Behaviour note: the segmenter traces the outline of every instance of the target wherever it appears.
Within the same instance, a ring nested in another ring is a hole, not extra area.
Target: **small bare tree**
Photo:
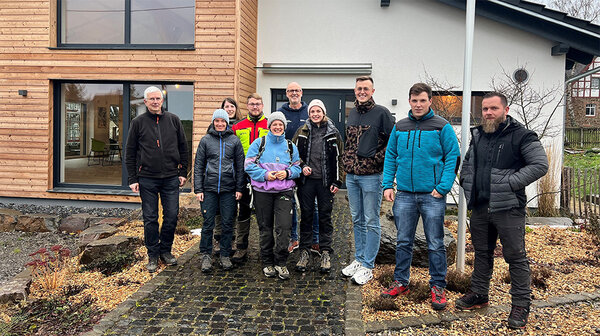
[[[589,21],[596,24],[600,23],[600,2],[597,0],[553,0],[549,2],[549,8],[554,8],[566,13],[571,16]]]
[[[564,95],[563,90],[560,86],[556,85],[549,88],[534,88],[531,84],[533,80],[533,73],[530,72],[528,80],[519,80],[509,73],[501,65],[502,73],[500,76],[492,78],[490,85],[494,91],[502,92],[507,98],[511,113],[517,116],[527,129],[535,131],[541,139],[547,136],[556,136],[560,131],[561,124],[553,124],[552,119],[561,109]],[[543,113],[547,106],[553,107],[549,115]]]

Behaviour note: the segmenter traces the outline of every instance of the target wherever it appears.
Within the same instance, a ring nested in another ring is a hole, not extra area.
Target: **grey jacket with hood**
[[[507,121],[503,128],[495,133],[490,139],[490,156],[491,160],[486,167],[477,167],[476,149],[483,134],[481,125],[471,129],[472,138],[460,174],[460,185],[463,187],[469,210],[482,204],[476,204],[477,198],[475,184],[476,174],[481,174],[483,169],[491,169],[490,176],[490,193],[488,211],[495,212],[518,208],[524,208],[526,204],[525,187],[545,175],[548,169],[548,160],[544,149],[535,133],[527,129],[521,124],[510,116],[507,116]]]

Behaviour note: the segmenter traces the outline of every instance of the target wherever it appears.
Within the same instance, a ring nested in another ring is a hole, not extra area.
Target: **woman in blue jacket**
[[[280,112],[273,112],[268,118],[268,124],[269,132],[264,137],[256,139],[249,147],[245,162],[245,170],[250,177],[254,198],[254,202],[260,234],[260,254],[264,266],[263,272],[267,278],[277,275],[282,279],[289,279],[289,272],[286,266],[288,254],[287,248],[291,230],[293,190],[295,186],[294,180],[300,176],[300,161],[297,148],[291,141],[285,139],[286,117]]]

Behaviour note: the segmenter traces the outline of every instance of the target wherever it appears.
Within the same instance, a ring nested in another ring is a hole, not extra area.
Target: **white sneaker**
[[[359,285],[363,285],[373,278],[372,270],[362,266],[360,266],[360,269],[356,271],[352,278],[352,279],[355,283]]]
[[[354,275],[358,270],[362,266],[360,262],[356,260],[353,261],[353,262],[344,268],[342,270],[342,274],[347,277],[350,277]]]

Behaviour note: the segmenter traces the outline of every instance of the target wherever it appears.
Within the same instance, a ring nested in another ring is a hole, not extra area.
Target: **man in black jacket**
[[[158,87],[150,86],[144,92],[144,102],[148,110],[132,120],[127,141],[125,160],[128,173],[128,181],[130,189],[134,192],[139,192],[142,203],[144,226],[144,239],[148,254],[149,261],[147,265],[148,272],[156,272],[159,256],[166,265],[177,265],[177,260],[171,253],[172,246],[179,208],[179,187],[183,186],[186,180],[188,160],[186,139],[181,121],[177,116],[164,110],[162,106],[164,98],[162,92]],[[159,194],[163,208],[163,220],[162,227],[159,234],[158,211],[158,200]]]
[[[494,252],[498,236],[501,240],[503,256],[509,267],[511,282],[512,309],[508,321],[509,328],[524,328],[527,322],[531,300],[530,277],[530,270],[525,248],[525,210],[526,202],[525,187],[545,175],[548,169],[548,162],[546,154],[535,132],[528,130],[521,124],[508,115],[507,97],[497,91],[484,95],[482,102],[482,124],[472,129],[472,139],[460,175],[460,184],[464,189],[468,207],[472,212],[470,224],[471,239],[475,250],[474,268],[471,279],[471,291],[456,301],[456,308],[468,310],[488,306],[489,283],[492,275]]]

